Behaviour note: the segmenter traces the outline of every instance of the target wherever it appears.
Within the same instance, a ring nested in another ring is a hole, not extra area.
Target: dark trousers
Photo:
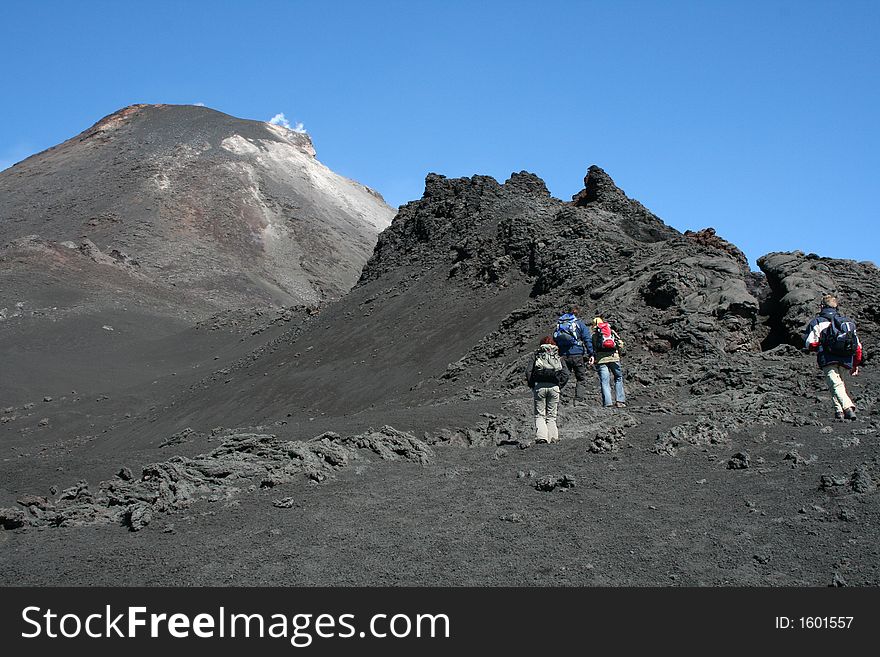
[[[585,399],[585,393],[587,382],[586,366],[583,355],[567,355],[562,358],[568,370],[574,374],[576,379],[575,394],[575,399],[580,400]]]

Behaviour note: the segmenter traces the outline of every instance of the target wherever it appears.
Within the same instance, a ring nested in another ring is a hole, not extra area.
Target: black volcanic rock
[[[380,235],[378,244],[361,277],[360,284],[407,266],[413,266],[422,271],[439,267],[445,269],[441,277],[471,284],[498,283],[532,273],[536,239],[533,229],[536,220],[541,216],[549,220],[559,202],[542,192],[543,182],[530,174],[519,174],[503,185],[488,176],[476,176],[472,178],[450,179],[431,173],[427,179],[423,199],[403,205],[391,226]]]
[[[619,225],[628,234],[635,238],[646,241],[657,241],[667,239],[677,235],[677,231],[666,225],[662,221],[639,202],[628,197],[602,168],[592,164],[584,180],[585,188],[571,199],[577,207],[594,207],[606,210],[620,217]]]
[[[702,245],[712,247],[731,255],[744,267],[745,271],[749,271],[748,261],[745,255],[740,249],[730,242],[718,236],[714,228],[710,227],[699,231],[685,231],[684,236]]]
[[[770,331],[738,253],[686,237],[627,203],[619,215],[594,203],[578,205],[551,198],[535,175],[521,172],[502,184],[487,176],[453,179],[434,174],[427,175],[424,196],[401,207],[391,226],[382,233],[356,287],[348,295],[252,359],[242,359],[236,372],[219,374],[176,404],[182,408],[195,408],[206,424],[271,419],[288,412],[318,408],[327,413],[350,412],[390,403],[421,404],[469,389],[468,400],[483,391],[515,389],[522,385],[523,359],[553,327],[556,317],[570,302],[580,304],[585,319],[598,315],[610,320],[628,343],[628,362],[659,399],[686,383],[667,374],[673,363],[690,362],[690,385],[703,404],[730,386],[758,386],[730,360],[736,355],[758,355]],[[764,413],[784,412],[774,398]],[[250,378],[252,373],[271,369],[274,376]],[[276,363],[296,363],[276,370]]]
[[[862,338],[880,334],[880,271],[874,263],[820,257],[816,255],[796,251],[771,253],[758,259],[758,265],[766,275],[769,286],[773,292],[767,310],[777,342],[785,342],[803,348],[804,330],[809,320],[817,314],[822,296],[827,293],[837,295],[843,313],[855,320]],[[873,350],[869,346],[866,355]]]

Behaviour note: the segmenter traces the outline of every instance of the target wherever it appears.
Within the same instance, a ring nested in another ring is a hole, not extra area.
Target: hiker
[[[575,393],[573,403],[586,400],[585,392],[587,385],[587,378],[585,360],[585,355],[589,356],[591,365],[593,356],[593,347],[589,338],[590,333],[586,324],[577,317],[581,309],[576,305],[572,305],[567,312],[559,317],[553,335],[555,342],[558,346],[560,354],[568,371],[573,372],[576,379]]]
[[[560,357],[558,347],[552,337],[548,336],[541,339],[539,348],[535,353],[526,372],[527,383],[533,391],[536,434],[535,443],[559,442],[558,429],[556,421],[561,388],[568,382],[569,374]]]
[[[623,372],[620,362],[620,358],[625,349],[620,336],[600,317],[595,317],[592,321],[591,342],[595,357],[590,359],[591,366],[595,362],[601,385],[603,407],[626,407]],[[610,378],[613,374],[615,381],[615,397],[612,394]]]
[[[808,324],[805,336],[805,346],[807,350],[817,352],[817,364],[824,374],[826,383],[832,394],[836,419],[856,420],[856,409],[846,390],[843,378],[845,372],[849,370],[852,376],[857,376],[862,359],[862,347],[857,334],[855,322],[840,313],[837,298],[833,295],[827,294],[822,297],[819,314]]]

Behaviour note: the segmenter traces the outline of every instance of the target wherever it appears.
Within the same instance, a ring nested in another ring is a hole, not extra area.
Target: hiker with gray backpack
[[[567,313],[563,314],[559,317],[553,334],[553,338],[559,349],[559,353],[568,371],[573,372],[576,379],[576,383],[573,404],[579,401],[585,402],[586,398],[587,380],[585,356],[589,359],[588,364],[593,365],[593,347],[590,337],[590,331],[586,324],[576,316],[581,311],[577,305],[571,305]]]
[[[556,421],[561,389],[568,382],[569,374],[560,357],[558,348],[552,337],[548,336],[541,339],[540,344],[526,371],[526,381],[533,393],[536,434],[535,443],[559,442],[558,429]]]
[[[859,367],[863,359],[862,346],[858,337],[855,322],[840,313],[837,299],[834,295],[825,294],[821,302],[819,315],[811,320],[807,327],[805,335],[805,350],[817,353],[817,364],[824,374],[826,383],[832,394],[836,420],[856,420],[856,408],[848,394],[843,379],[844,372],[849,371],[852,376],[859,375]]]

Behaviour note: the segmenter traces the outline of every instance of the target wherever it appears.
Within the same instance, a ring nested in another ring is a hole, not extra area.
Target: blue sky
[[[0,4],[0,62],[4,63],[0,103],[0,168],[77,134],[108,113],[131,103],[201,103],[239,117],[266,120],[280,112],[306,127],[323,163],[380,191],[395,206],[420,197],[427,172],[451,176],[489,174],[502,181],[513,171],[529,170],[544,178],[553,195],[566,200],[580,189],[588,165],[599,164],[628,192],[680,231],[712,226],[754,258],[769,251],[799,249],[827,256],[879,261],[875,198],[880,177],[880,1],[829,2],[756,0],[628,1],[341,1],[81,2],[6,0]]]

